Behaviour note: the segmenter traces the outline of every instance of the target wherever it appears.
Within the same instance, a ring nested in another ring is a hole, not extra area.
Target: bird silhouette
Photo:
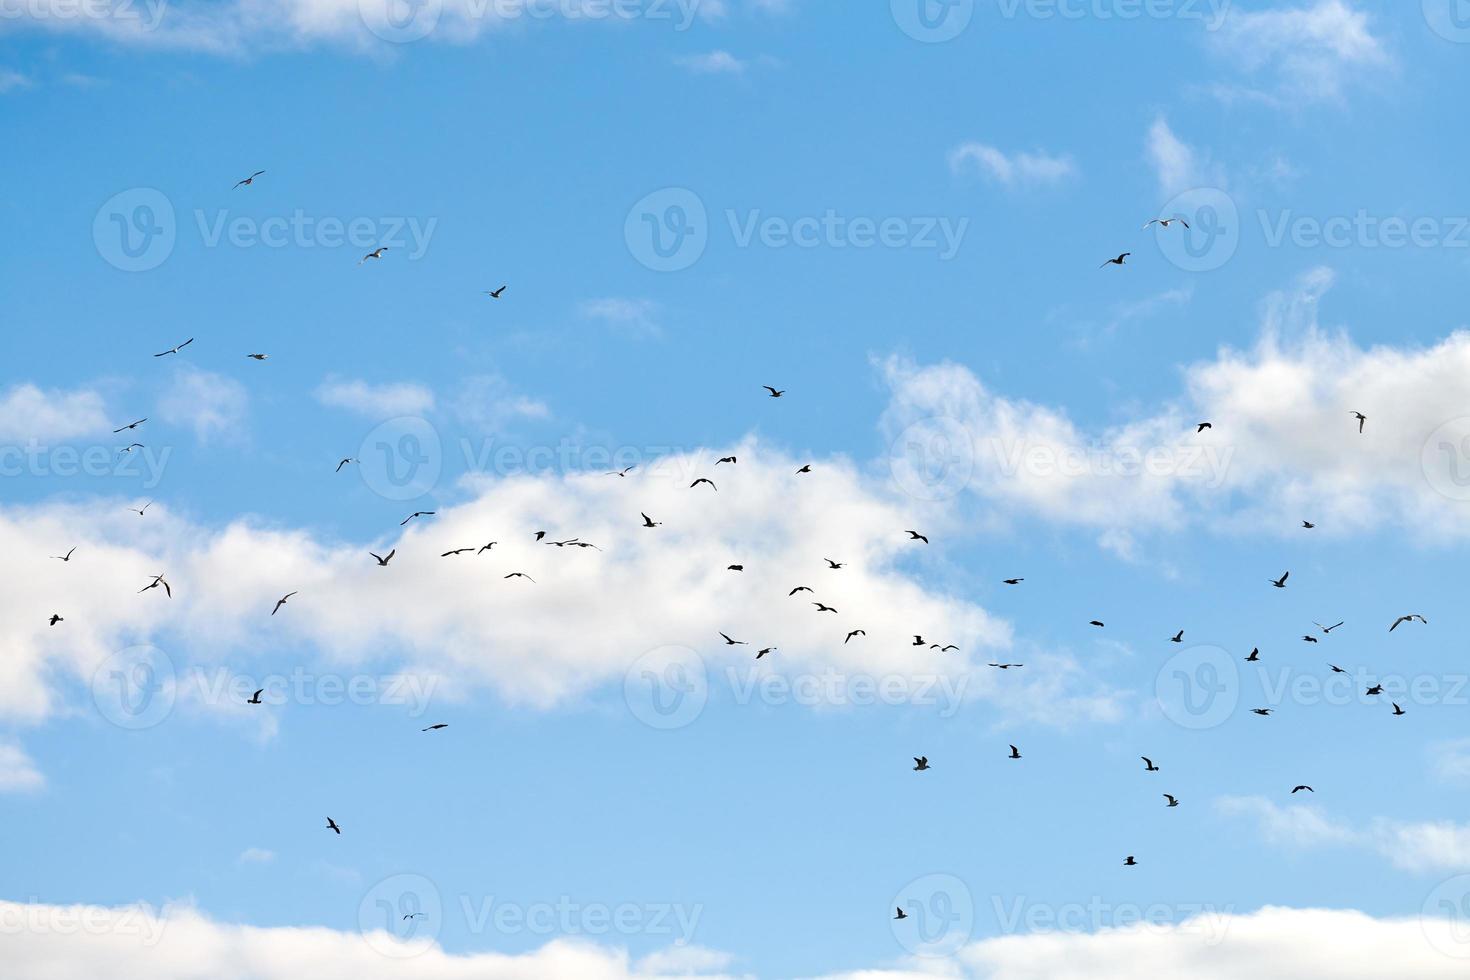
[[[1427,619],[1420,615],[1414,614],[1400,616],[1390,627],[1389,632],[1393,632],[1400,625],[1417,621],[1418,622],[1427,625]]]
[[[1162,794],[1167,801],[1167,806],[1171,808],[1179,806],[1179,801],[1173,796],[1169,794]]]
[[[1146,772],[1156,772],[1160,771],[1159,767],[1155,765],[1151,759],[1147,757],[1139,757],[1146,763]]]
[[[52,628],[59,623],[64,621],[64,618],[58,614],[52,614],[49,619],[49,624]]]
[[[781,398],[786,394],[786,390],[779,390],[769,385],[763,387],[770,393],[770,397],[775,398]]]
[[[1122,266],[1126,265],[1126,260],[1131,256],[1132,252],[1125,252],[1114,258],[1108,259],[1099,266],[1100,269],[1109,265]]]
[[[339,473],[346,465],[358,463],[358,460],[351,458],[343,458],[338,464],[334,472]]]
[[[194,342],[194,338],[190,338],[184,342],[174,347],[162,352],[152,355],[156,358],[160,358],[165,356],[177,354],[184,348],[188,346]]]
[[[377,562],[378,566],[382,567],[386,567],[396,554],[396,549],[394,549],[385,557],[370,552],[370,554]]]
[[[493,291],[486,291],[486,295],[490,296],[493,299],[500,299],[508,287],[504,285]]]
[[[265,689],[263,688],[255,691],[250,699],[247,700],[246,703],[256,705],[262,704],[261,696]]]
[[[70,561],[77,548],[73,547],[63,556],[51,556],[52,558],[66,562]]]
[[[1307,792],[1315,793],[1315,791],[1311,786],[1303,784],[1295,786],[1291,792],[1291,796],[1304,791]]]
[[[1015,745],[1009,745],[1010,753],[1009,758],[1015,760],[1021,759],[1022,757],[1018,749]]]
[[[695,488],[701,485],[707,485],[717,492],[718,490],[717,486],[709,478],[699,478],[690,484],[691,489]]]
[[[915,757],[914,760],[915,764],[914,771],[926,771],[931,768],[927,757]]]
[[[445,723],[438,723],[420,730],[423,732],[431,732],[445,729],[450,726]]]
[[[929,544],[930,542],[928,537],[916,531],[909,530],[905,532],[910,536],[910,540],[921,541],[926,544]]]
[[[1393,711],[1393,716],[1402,716],[1407,713],[1396,703],[1392,703]]]
[[[1288,586],[1286,584],[1290,574],[1289,571],[1282,575],[1279,579],[1272,580],[1268,580],[1276,589],[1284,589]]]
[[[721,632],[719,633],[725,641],[727,646],[750,645],[745,641],[738,641],[733,639],[725,633]]]
[[[661,522],[655,522],[645,513],[639,513],[643,519],[643,528],[655,528],[663,526]]]
[[[1254,648],[1251,653],[1246,659],[1246,662],[1259,662],[1259,648]]]
[[[429,516],[433,516],[437,513],[431,511],[429,512],[416,512],[410,515],[401,522],[399,526],[405,526],[410,522],[416,519]]]
[[[275,605],[271,614],[273,616],[278,612],[280,608],[286,604],[290,598],[298,594],[297,592],[292,592],[279,599]]]
[[[388,247],[384,246],[376,249],[364,255],[358,264],[361,265],[370,260],[382,259],[384,252],[388,250]]]
[[[337,823],[330,816],[327,820],[327,829],[334,831],[339,837],[342,833],[341,829]]]
[[[1170,638],[1170,642],[1181,644],[1184,636],[1184,630],[1180,629],[1175,635]]]
[[[145,417],[123,426],[117,429],[113,430],[113,434],[118,434],[125,431],[135,430],[140,426],[149,420]]]
[[[251,186],[256,178],[266,173],[266,171],[262,170],[256,172],[233,185],[232,189],[236,189],[242,186]]]
[[[861,629],[850,631],[844,640],[844,646],[852,639],[859,636],[866,637],[866,632]]]
[[[1359,428],[1359,433],[1362,434],[1364,429],[1367,418],[1363,413],[1357,411],[1349,413],[1358,420]]]

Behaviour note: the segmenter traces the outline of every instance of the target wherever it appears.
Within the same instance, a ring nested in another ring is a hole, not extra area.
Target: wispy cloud
[[[674,60],[679,66],[697,74],[743,74],[749,68],[749,62],[738,58],[727,51],[717,50],[706,53],[679,57]]]
[[[1074,178],[1078,175],[1077,167],[1069,157],[1053,155],[1043,151],[1006,153],[990,145],[978,142],[965,142],[950,152],[948,160],[951,172],[957,175],[979,173],[999,184],[1010,188],[1055,184]]]
[[[657,319],[660,308],[656,302],[645,299],[609,297],[583,302],[579,308],[581,315],[588,318],[602,321],[623,332],[644,337],[652,337],[661,334],[661,327]]]
[[[1339,99],[1349,81],[1361,80],[1375,69],[1388,69],[1395,63],[1382,39],[1373,33],[1371,16],[1347,0],[1318,0],[1309,6],[1251,11],[1232,9],[1220,29],[1211,35],[1217,51],[1253,80],[1254,88],[1247,86],[1243,91],[1225,85],[1220,94],[1253,97],[1278,105]]]
[[[382,419],[398,416],[422,416],[435,407],[435,394],[425,386],[407,382],[373,384],[363,380],[329,378],[318,387],[315,394],[320,404],[349,411],[369,418]]]

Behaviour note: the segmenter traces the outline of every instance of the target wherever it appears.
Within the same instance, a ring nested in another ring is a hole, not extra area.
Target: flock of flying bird
[[[559,540],[550,538],[548,531],[535,531],[533,541],[558,548],[599,549],[597,545],[575,538]],[[814,589],[800,584],[788,592],[788,599],[805,593],[818,614],[840,615],[837,608],[816,599]],[[497,541],[444,551],[440,558],[449,559],[467,555],[481,556],[495,549]],[[955,644],[930,642],[921,635],[914,635],[912,646],[945,653],[960,650]],[[172,586],[161,572],[139,590],[139,594],[161,589],[167,598],[173,598]],[[1428,619],[1417,613],[1399,616],[1389,627],[1389,633],[1412,623],[1428,624]],[[144,416],[112,430],[114,435],[136,432],[150,420]],[[384,555],[368,553],[377,566],[386,569],[397,555],[396,547]],[[158,358],[179,355],[195,341],[193,337],[152,357]],[[416,511],[400,522],[400,527],[435,516],[435,511]],[[1166,229],[1176,223],[1189,227],[1183,217],[1155,219],[1143,227],[1159,225]],[[690,484],[690,490],[706,487],[717,493],[719,488],[711,478],[699,477]],[[292,591],[277,599],[269,615],[276,616],[298,592]],[[720,631],[720,639],[729,647],[745,647],[751,644]],[[846,632],[843,645],[867,637],[866,631],[857,627]],[[914,757],[914,772],[931,771],[930,759],[923,755]],[[928,545],[930,538],[916,530],[904,530],[910,542]],[[1024,668],[1025,664],[992,662],[987,666],[1004,672]],[[664,524],[641,512],[641,527],[650,531]],[[513,571],[503,576],[504,580],[522,580],[535,585],[535,580],[523,572]],[[382,258],[388,247],[382,246],[366,254],[358,264]],[[762,386],[770,399],[782,399],[788,391],[771,386]],[[1288,588],[1289,572],[1267,582],[1276,589]],[[824,558],[827,571],[838,572],[847,567],[846,563]],[[1102,264],[1123,266],[1132,253],[1126,251]],[[258,171],[238,182],[236,188],[252,185],[266,171]],[[778,651],[777,646],[758,648],[754,657],[758,661]],[[1360,435],[1364,433],[1368,416],[1352,411]],[[1162,793],[1166,808],[1180,807],[1180,800],[1172,794]],[[714,466],[739,465],[736,455],[718,458]],[[1329,636],[1344,623],[1329,626],[1315,623],[1322,636]],[[264,688],[255,691],[246,704],[263,705]],[[339,836],[344,832],[335,819],[328,816],[326,828]],[[1144,756],[1145,773],[1157,773],[1161,771],[1151,758]],[[335,473],[359,461],[345,456],[336,464]],[[74,546],[63,555],[51,556],[69,564],[78,550]],[[1019,748],[1011,744],[1007,758],[1018,761],[1024,759]],[[1019,587],[1027,580],[1017,577],[1002,580],[1006,587]],[[425,733],[443,731],[449,725],[439,722],[421,730]],[[1366,696],[1377,697],[1383,694],[1382,684],[1367,688]],[[142,518],[153,503],[148,501],[141,507],[128,509]],[[1197,423],[1197,435],[1214,429],[1212,422]],[[53,628],[66,620],[58,613],[51,614],[48,621]],[[1254,708],[1251,713],[1265,718],[1274,712],[1271,708]],[[1316,792],[1310,785],[1296,785],[1290,793]],[[508,287],[484,292],[493,299],[500,299]],[[1167,639],[1174,644],[1184,643],[1183,629]],[[626,478],[636,467],[630,467],[607,475]],[[1127,867],[1138,866],[1137,856],[1128,855],[1122,864]],[[1256,647],[1245,661],[1260,662],[1260,651]],[[245,356],[256,361],[266,361],[268,354],[252,353]],[[144,446],[134,442],[119,451],[126,454]],[[1391,706],[1394,717],[1407,714],[1396,702]],[[797,475],[811,474],[811,463],[798,468]],[[1305,634],[1302,641],[1315,644],[1320,642],[1317,636]],[[893,918],[901,921],[909,916],[900,907]],[[727,570],[738,573],[745,570],[743,565],[731,564]],[[1341,666],[1327,664],[1333,673],[1347,674]],[[1103,621],[1091,620],[1089,626],[1105,629]],[[1317,525],[1303,520],[1302,529],[1313,530]]]

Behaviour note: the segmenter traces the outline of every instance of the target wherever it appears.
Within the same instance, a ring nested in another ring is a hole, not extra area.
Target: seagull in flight
[[[1180,802],[1173,796],[1167,793],[1162,795],[1167,799],[1167,806],[1171,808],[1178,807]]]
[[[844,645],[854,638],[860,636],[866,637],[866,632],[861,629],[857,629],[848,633],[844,641]]]
[[[1305,635],[1301,638],[1304,642],[1313,643],[1318,643],[1319,641],[1317,638],[1310,635]]]
[[[1020,584],[1026,580],[1023,578],[1015,578],[1004,580],[1003,584],[1010,586],[1015,586]]]
[[[1024,664],[1017,664],[1007,663],[1003,664],[999,663],[991,663],[987,666],[1003,670],[1008,670],[1014,668],[1020,668],[1024,667]]]
[[[1421,623],[1427,625],[1427,619],[1420,615],[1415,614],[1398,617],[1390,628],[1390,632],[1394,631],[1399,625],[1416,621]]]
[[[727,646],[750,645],[745,641],[738,641],[733,639],[726,634],[721,632],[719,633],[725,641]]]
[[[275,605],[271,614],[273,616],[278,612],[280,608],[286,604],[290,598],[298,594],[297,592],[292,592],[279,599]]]
[[[717,486],[708,478],[700,478],[690,484],[690,490],[703,484],[707,485],[717,492],[718,490]]]
[[[728,463],[731,464],[738,465],[738,458],[735,456],[729,456],[719,459],[715,465],[719,465]]]
[[[486,291],[486,295],[487,295],[496,300],[499,300],[508,287],[504,285],[493,291]]]
[[[1384,687],[1380,684],[1378,685],[1371,686],[1365,691],[1365,696],[1380,696],[1384,691]]]
[[[931,768],[927,757],[914,757],[915,762],[914,771],[926,771]]]
[[[493,550],[493,547],[499,542],[494,542],[492,541],[479,549],[476,553],[477,557],[485,553],[485,552]]]
[[[339,463],[334,472],[339,473],[346,465],[359,463],[358,460],[351,458],[343,458]]]
[[[342,832],[341,829],[333,819],[329,817],[327,820],[327,828],[333,831],[340,836]]]
[[[1098,267],[1101,268],[1105,267],[1109,265],[1124,266],[1127,259],[1131,256],[1132,252],[1125,252],[1114,258],[1108,259]]]
[[[640,513],[644,522],[642,526],[645,528],[655,528],[663,526],[662,522],[655,522],[645,513]]]
[[[1396,703],[1392,703],[1393,711],[1393,716],[1402,716],[1407,713]]]
[[[779,648],[771,647],[758,651],[756,658],[757,660],[761,659],[768,654],[775,652]]]
[[[1176,222],[1182,225],[1186,230],[1191,227],[1184,218],[1179,216],[1161,219],[1157,218],[1150,220],[1144,227],[1144,231],[1156,224],[1166,229]]]
[[[69,550],[65,556],[50,556],[53,558],[65,562],[69,562],[72,556],[77,549],[75,546]]]
[[[1331,664],[1327,664],[1333,673],[1341,674],[1345,674],[1348,672],[1341,667]]]
[[[1021,759],[1022,757],[1017,747],[1013,745],[1009,745],[1010,753],[1009,758],[1015,760]]]
[[[1201,422],[1197,424],[1197,434],[1201,434],[1207,430],[1213,430],[1213,424],[1209,422]]]
[[[49,625],[53,627],[59,623],[64,621],[64,618],[58,614],[53,614],[49,619]]]
[[[845,563],[839,563],[829,559],[824,559],[828,565],[830,570],[839,570],[845,567]]]
[[[535,580],[525,573],[516,572],[504,576],[504,580],[514,579],[518,578],[527,580],[533,584],[536,584]]]
[[[1156,772],[1160,771],[1159,767],[1154,764],[1152,760],[1147,757],[1139,757],[1146,763],[1146,772]]]
[[[632,471],[637,468],[636,465],[629,466],[619,471],[611,471],[605,475],[612,475],[624,478]]]
[[[450,726],[445,723],[439,723],[427,727],[421,730],[421,732],[429,732],[443,730]]]
[[[1302,529],[1314,529],[1317,527],[1314,523],[1307,521],[1302,521]]]
[[[814,602],[813,605],[817,607],[819,613],[824,613],[828,612],[836,614],[839,611],[834,608],[819,602]]]
[[[1273,713],[1273,709],[1251,709],[1251,713],[1264,717],[1270,716]]]
[[[896,913],[894,917],[895,920],[902,920],[908,917],[906,913],[900,908],[896,908]]]
[[[386,557],[382,557],[370,552],[370,554],[377,562],[380,567],[386,567],[396,554],[396,548],[395,550],[390,551]]]
[[[262,704],[261,696],[265,689],[263,688],[255,691],[251,698],[244,703],[256,705]]]
[[[814,594],[814,590],[808,587],[798,586],[790,591],[787,597],[792,597],[799,593],[804,593]]]
[[[770,386],[762,386],[770,393],[770,397],[775,398],[781,398],[786,394],[786,390],[779,390]]]
[[[1134,856],[1130,855],[1125,858],[1124,866],[1129,867],[1133,867],[1137,866],[1137,862]]]
[[[1246,659],[1245,657],[1246,662],[1259,662],[1260,657],[1259,656],[1260,653],[1259,648],[1253,648],[1251,653]]]
[[[1349,413],[1358,420],[1359,428],[1359,433],[1362,435],[1367,418],[1363,413],[1357,411]]]
[[[1184,630],[1180,629],[1174,636],[1170,638],[1170,642],[1177,643],[1182,643],[1184,634]]]
[[[381,259],[388,247],[384,246],[378,248],[373,251],[368,253],[359,261],[359,266],[371,259]]]
[[[1276,589],[1284,589],[1288,586],[1286,584],[1290,574],[1289,571],[1282,575],[1279,579],[1272,580],[1268,580]]]
[[[170,349],[160,353],[152,355],[157,358],[179,353],[184,348],[188,346],[194,342],[194,338],[190,338],[184,342]]]
[[[151,506],[153,502],[149,501],[140,509],[128,508],[130,512],[137,513],[140,517],[144,515],[147,509]]]
[[[270,355],[263,353],[251,353],[246,355],[248,359],[252,359],[263,362],[263,361],[268,359]]]
[[[429,516],[434,516],[436,512],[416,512],[405,518],[400,524],[400,526],[404,526],[414,519]]]
[[[1316,792],[1311,786],[1303,784],[1297,786],[1292,789],[1291,796],[1304,791],[1314,793]]]
[[[1322,626],[1324,625],[1314,621],[1314,624],[1322,631],[1324,635],[1330,635],[1330,633],[1345,624],[1341,622],[1330,627]]]
[[[806,464],[797,471],[797,475],[809,474],[812,472],[812,468],[810,464]]]
[[[166,591],[167,597],[172,598],[171,587],[166,581],[163,575],[155,575],[152,583],[139,590],[139,594],[162,586]]]
[[[251,186],[256,178],[266,173],[266,171],[262,170],[254,173],[248,177],[237,182],[231,189],[236,189],[241,186]]]
[[[441,553],[441,558],[445,558],[475,552],[476,548],[472,547],[467,548],[457,549]]]
[[[136,448],[145,448],[143,443],[134,443],[119,450],[119,454],[127,454],[132,452]]]
[[[134,430],[149,420],[147,416],[117,429],[113,430],[113,434],[118,434],[124,431]]]
[[[930,542],[928,537],[916,531],[909,530],[905,532],[910,536],[910,540],[917,541],[921,541],[927,545]]]

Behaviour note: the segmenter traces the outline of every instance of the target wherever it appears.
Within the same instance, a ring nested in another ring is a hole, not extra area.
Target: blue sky
[[[1460,819],[1470,770],[1458,579],[1470,507],[1470,214],[1461,195],[1470,14],[1451,5],[1329,0],[894,1],[720,0],[638,3],[290,0],[85,7],[30,0],[0,6],[0,216],[8,230],[0,340],[0,534],[14,574],[0,604],[0,821],[12,831],[0,908],[22,976],[242,976],[478,976],[1086,976],[1459,976],[1470,953],[1470,826]],[[602,550],[537,544],[537,530]],[[175,593],[138,592],[161,572]]]

